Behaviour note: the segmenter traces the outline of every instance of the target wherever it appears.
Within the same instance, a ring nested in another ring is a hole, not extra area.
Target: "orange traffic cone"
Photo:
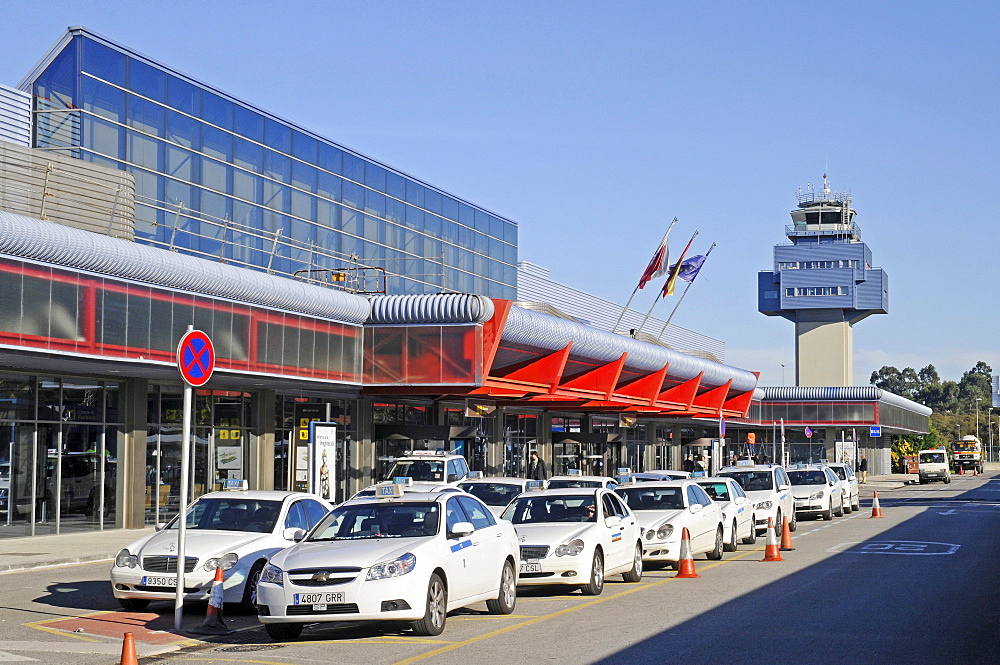
[[[958,474],[960,475],[964,475],[964,468],[963,466],[959,466],[958,470]]]
[[[780,551],[791,551],[795,549],[792,543],[792,539],[789,522],[787,516],[783,516],[782,537],[781,535]]]
[[[217,566],[208,605],[205,620],[200,624],[187,632],[198,635],[224,635],[231,632],[226,626],[222,617],[224,572],[221,567]]]
[[[768,518],[767,541],[765,549],[765,555],[762,562],[776,562],[785,560],[781,556],[776,531],[776,527],[773,523],[773,518]]]
[[[139,665],[138,662],[133,633],[129,632],[124,633],[122,651],[121,657],[119,665]]]
[[[682,535],[680,547],[680,558],[678,562],[678,572],[675,578],[696,578],[701,577],[696,572],[690,546],[690,536],[688,528],[684,527],[682,531]]]
[[[871,518],[883,518],[884,516],[881,511],[878,497],[877,492],[873,492],[873,498],[872,511]]]

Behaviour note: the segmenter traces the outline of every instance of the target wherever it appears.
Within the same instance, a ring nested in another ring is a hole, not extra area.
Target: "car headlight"
[[[673,526],[669,524],[664,524],[657,530],[656,535],[658,539],[663,540],[669,538],[672,534],[674,530]]]
[[[281,586],[283,585],[283,571],[278,567],[269,563],[264,568],[259,579],[259,582],[273,584]]]
[[[822,499],[824,494],[822,490],[818,490],[820,491],[815,492],[809,496],[810,501],[811,500]]]
[[[393,560],[380,562],[375,564],[370,567],[365,580],[375,580],[396,577],[404,575],[410,572],[415,568],[416,558],[412,553],[407,553]]]
[[[770,510],[773,505],[773,501],[763,501],[756,504],[756,508],[762,510]]]
[[[221,557],[208,559],[203,566],[204,570],[209,571],[213,571],[218,568],[227,571],[234,567],[238,561],[239,556],[234,553],[227,553]]]
[[[130,553],[128,549],[123,549],[118,552],[115,559],[115,565],[118,567],[122,567],[135,568],[138,564],[138,556]]]
[[[556,556],[575,556],[584,550],[584,542],[580,539],[574,539],[573,541],[561,545],[556,548],[555,553]]]

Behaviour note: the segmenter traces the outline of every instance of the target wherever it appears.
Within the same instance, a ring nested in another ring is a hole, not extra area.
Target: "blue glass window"
[[[365,162],[364,167],[365,174],[364,177],[364,183],[368,186],[376,189],[381,192],[385,191],[386,183],[386,171],[381,167],[370,162]]]
[[[388,195],[401,200],[405,200],[406,181],[403,177],[395,173],[387,172],[386,177],[386,188],[385,190]]]
[[[193,119],[175,112],[167,112],[167,140],[195,150],[199,150],[201,145],[200,140],[200,131],[201,123]]]
[[[316,220],[319,225],[329,227],[332,229],[340,229],[340,218],[341,206],[321,200],[317,200],[317,209]]]
[[[82,106],[85,110],[113,121],[124,122],[125,118],[125,92],[108,84],[89,77],[83,77],[82,83],[83,102]]]
[[[343,169],[343,152],[336,147],[325,144],[321,144],[319,154],[319,166],[325,170],[340,174]]]
[[[442,232],[442,224],[453,224],[436,215],[430,214],[425,214],[425,224],[422,230],[429,235],[436,237],[440,237]]]
[[[34,93],[41,98],[68,107],[76,107],[76,93],[78,76],[76,64],[77,60],[76,56],[78,40],[74,40],[58,55],[54,59],[34,83]]]
[[[265,153],[265,166],[264,175],[288,184],[291,180],[291,159],[285,155],[279,154],[268,149]]]
[[[458,201],[448,196],[444,196],[443,199],[442,212],[444,216],[452,220],[458,220]]]
[[[291,132],[290,128],[276,121],[269,118],[264,118],[264,131],[265,143],[268,147],[286,154],[291,154]]]
[[[386,209],[385,216],[388,220],[401,224],[405,222],[406,206],[403,202],[388,198],[386,200]]]
[[[511,244],[516,245],[517,243],[517,225],[509,222],[504,222],[504,229],[503,240]]]
[[[208,91],[202,91],[202,102],[203,106],[202,117],[206,122],[216,125],[225,129],[233,129],[234,106],[231,102],[220,97]]]
[[[82,71],[90,73],[99,78],[122,87],[126,86],[126,58],[124,54],[92,40],[83,38],[83,64]]]
[[[129,88],[136,93],[161,102],[165,99],[166,77],[165,72],[133,58],[128,58]]]
[[[458,243],[459,239],[459,229],[465,227],[461,227],[457,224],[445,221],[441,224],[440,237],[445,240],[452,243]]]
[[[194,154],[187,150],[171,146],[167,146],[166,151],[166,173],[169,175],[187,182],[193,181],[195,171],[194,166]]]
[[[120,133],[117,126],[105,121],[90,117],[85,119],[83,129],[84,147],[104,156],[119,159],[124,157],[119,151],[120,139]]]
[[[288,187],[280,185],[268,180],[263,180],[263,204],[269,208],[285,212],[289,211],[290,207],[290,192]]]
[[[127,160],[134,165],[146,168],[153,171],[161,171],[161,166],[159,160],[159,149],[162,144],[161,142],[138,133],[129,131],[127,137],[128,147]]]
[[[443,198],[440,193],[430,189],[426,189],[425,198],[425,203],[424,207],[432,212],[441,214],[443,210]]]
[[[201,162],[201,183],[206,187],[221,192],[229,192],[228,180],[229,172],[232,168],[210,158],[202,157]]]
[[[475,221],[474,228],[478,231],[484,233],[488,232],[489,228],[490,215],[480,210],[475,210]]]
[[[347,178],[359,183],[364,182],[364,164],[361,159],[349,153],[343,153],[343,175]]]
[[[167,75],[167,103],[174,108],[185,113],[196,116],[200,114],[201,110],[201,90],[195,86],[185,81],[173,76]]]
[[[160,137],[165,136],[165,111],[162,106],[128,94],[127,103],[128,107],[127,118],[128,124],[138,130]]]
[[[292,136],[293,142],[292,155],[310,164],[317,164],[318,156],[318,141],[314,138],[305,134],[295,131]]]
[[[342,214],[342,228],[345,233],[350,234],[354,236],[358,236],[362,235],[361,222],[361,213],[348,209],[343,209]]]
[[[504,230],[503,228],[504,224],[503,221],[496,217],[491,215],[489,219],[489,234],[495,238],[502,239]]]
[[[234,131],[254,141],[260,142],[264,142],[264,118],[259,114],[240,105],[234,105]]]
[[[419,229],[424,227],[424,219],[425,213],[421,210],[412,206],[406,206],[405,211],[405,225],[410,228]]]
[[[381,217],[385,217],[386,211],[386,200],[384,195],[378,192],[371,190],[365,190],[365,212]]]
[[[256,173],[262,173],[264,169],[263,166],[263,149],[258,145],[242,139],[236,139],[235,154],[235,164]]]
[[[317,171],[312,165],[303,163],[298,161],[292,161],[292,184],[296,187],[311,192],[315,192],[317,184]]]
[[[262,180],[257,176],[233,169],[233,195],[239,198],[250,202],[259,203],[262,201]]]
[[[363,189],[361,186],[349,181],[343,181],[343,202],[347,205],[359,209],[363,208]]]
[[[424,198],[425,188],[421,185],[411,180],[406,180],[406,200],[407,202],[419,207],[424,207]]]
[[[475,210],[470,206],[461,202],[459,205],[459,217],[457,221],[466,226],[470,227],[474,227],[475,217]]]
[[[303,193],[296,190],[291,190],[291,211],[292,215],[309,220],[314,219],[313,206],[315,199],[312,195]]]
[[[319,171],[318,176],[317,193],[321,196],[338,202],[341,198],[341,187],[342,181],[340,177],[328,173],[324,171]]]

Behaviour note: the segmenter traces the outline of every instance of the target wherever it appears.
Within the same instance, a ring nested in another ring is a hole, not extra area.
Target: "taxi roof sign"
[[[414,450],[410,451],[409,456],[443,456],[448,455],[447,451],[440,449],[435,450]]]
[[[526,484],[526,491],[539,491],[545,489],[545,480],[529,480]]]
[[[627,485],[634,484],[634,477],[630,474],[621,474],[616,476],[616,482],[620,485]]]
[[[404,488],[404,484],[400,483],[393,483],[391,484],[378,486],[375,490],[377,498],[398,498],[403,496]]]
[[[413,482],[413,477],[403,476],[401,477],[395,477],[391,480],[393,485],[412,486]]]
[[[224,484],[223,489],[226,490],[239,490],[244,491],[249,489],[248,485],[248,481],[243,479],[227,479]]]
[[[617,475],[622,476],[631,474],[631,469],[628,467],[620,467],[618,468],[617,469]]]
[[[471,480],[484,478],[484,473],[481,471],[470,471],[468,474],[467,479]]]
[[[582,471],[579,469],[568,469],[567,471],[567,475],[574,476],[578,476],[582,475]]]
[[[736,465],[737,466],[754,466],[755,464],[756,463],[752,460],[737,460]]]

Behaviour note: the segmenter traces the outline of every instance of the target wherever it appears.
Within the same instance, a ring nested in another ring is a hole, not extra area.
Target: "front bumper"
[[[672,538],[664,540],[643,540],[643,560],[653,562],[666,562],[670,563],[677,562],[680,556],[680,540]]]
[[[558,557],[551,553],[543,559],[519,560],[518,586],[563,584],[574,585],[581,585],[589,583],[593,558],[593,550],[585,550],[574,556],[564,556]],[[533,566],[532,570],[524,572],[526,566]]]
[[[124,568],[113,566],[110,577],[114,598],[121,599],[173,600],[176,596],[176,585],[162,585],[163,579],[176,578],[176,573],[158,573],[146,571],[139,568]],[[185,587],[184,601],[207,601],[210,596],[215,573],[206,571],[200,568],[184,574]],[[242,569],[232,569],[225,574],[223,585],[224,593],[222,602],[241,602],[246,574]]]
[[[808,499],[803,500],[795,499],[795,512],[805,514],[825,512],[829,506],[829,502],[823,499],[810,500]]]
[[[426,613],[429,573],[414,571],[400,577],[366,581],[364,572],[348,583],[325,586],[297,586],[286,580],[282,586],[262,581],[258,587],[258,620],[264,624],[279,623],[301,623],[388,620],[392,621],[421,619]],[[314,599],[325,602],[308,602]]]

